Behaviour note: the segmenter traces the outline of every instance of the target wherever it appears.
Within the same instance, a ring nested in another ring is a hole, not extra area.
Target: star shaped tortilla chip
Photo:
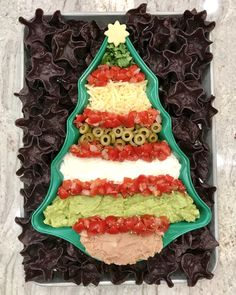
[[[128,35],[129,37],[129,33],[130,32],[126,31],[126,25],[124,24],[120,24],[119,21],[117,21],[113,24],[109,24],[108,26],[108,30],[104,33],[108,38],[108,43],[114,43],[115,47],[116,47],[121,43],[125,43],[125,39]]]

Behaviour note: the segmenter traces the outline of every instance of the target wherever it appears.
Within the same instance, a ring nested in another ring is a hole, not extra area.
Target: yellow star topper
[[[108,43],[114,43],[115,47],[116,47],[121,43],[125,43],[125,39],[128,35],[129,37],[129,33],[130,32],[126,31],[126,25],[124,24],[121,25],[119,21],[117,21],[113,24],[108,24],[108,30],[104,33],[108,38]]]

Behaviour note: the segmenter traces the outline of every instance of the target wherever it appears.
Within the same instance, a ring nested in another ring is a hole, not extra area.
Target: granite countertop
[[[1,153],[0,196],[1,200],[0,213],[1,224],[0,229],[0,294],[4,295],[27,294],[53,295],[58,293],[62,295],[79,294],[150,294],[179,294],[183,295],[220,294],[230,295],[236,294],[236,281],[234,276],[236,269],[236,257],[234,252],[236,245],[236,228],[234,224],[236,217],[236,203],[235,199],[236,181],[236,126],[235,122],[236,104],[236,68],[235,64],[236,58],[236,0],[222,0],[221,13],[212,37],[213,41],[214,63],[215,105],[219,112],[215,118],[216,122],[216,137],[218,191],[219,231],[220,253],[218,265],[213,280],[202,280],[193,288],[180,284],[169,290],[165,283],[160,286],[118,286],[82,287],[78,286],[70,287],[42,287],[33,283],[25,283],[21,257],[19,253],[23,246],[18,242],[17,237],[21,231],[19,226],[14,223],[14,217],[21,214],[20,210],[23,200],[19,193],[21,184],[15,173],[20,164],[16,157],[18,148],[21,144],[22,132],[14,126],[15,119],[21,116],[21,104],[19,99],[12,95],[21,88],[22,82],[20,78],[22,46],[22,28],[17,19],[21,15],[27,18],[32,17],[36,8],[40,7],[49,14],[58,9],[63,13],[94,10],[102,12],[109,11],[123,11],[137,6],[143,2],[148,2],[149,11],[157,11],[161,1],[156,0],[150,1],[136,1],[95,0],[91,1],[59,0],[55,1],[37,0],[2,0],[0,14],[0,41],[1,47],[0,54],[1,58],[0,93],[0,107]],[[178,7],[185,9],[183,2],[191,3],[195,1],[186,1],[178,0]]]

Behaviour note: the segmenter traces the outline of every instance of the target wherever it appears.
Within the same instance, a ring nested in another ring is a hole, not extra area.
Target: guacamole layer
[[[150,196],[144,196],[139,194],[126,198],[119,197],[115,198],[112,196],[96,196],[92,197],[88,196],[72,196],[63,200],[58,197],[54,200],[52,204],[46,208],[44,212],[45,218],[44,223],[54,227],[73,226],[78,219],[84,217],[88,217],[96,215],[101,217],[105,217],[110,215],[124,217],[148,214],[158,216],[167,216],[171,223],[183,221],[194,222],[199,216],[199,211],[193,202],[192,198],[186,194],[178,192],[173,192],[170,194],[164,194],[160,197]]]

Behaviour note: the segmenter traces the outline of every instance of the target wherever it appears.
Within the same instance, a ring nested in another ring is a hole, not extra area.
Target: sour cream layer
[[[81,158],[74,156],[70,153],[65,156],[60,169],[61,173],[63,174],[64,180],[71,179],[79,179],[82,181],[87,181],[99,178],[104,179],[110,180],[114,181],[118,183],[123,181],[124,177],[136,178],[140,175],[151,175],[155,176],[167,174],[175,178],[178,178],[180,174],[180,170],[181,166],[176,157],[172,153],[166,160],[162,161],[157,159],[150,162],[143,161],[143,160],[118,162],[105,160],[98,158]]]

